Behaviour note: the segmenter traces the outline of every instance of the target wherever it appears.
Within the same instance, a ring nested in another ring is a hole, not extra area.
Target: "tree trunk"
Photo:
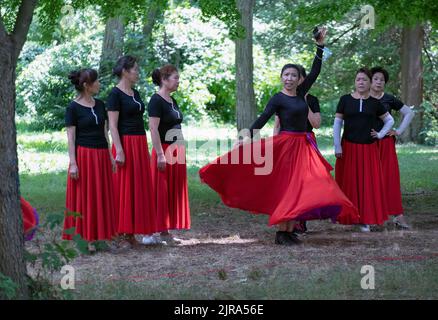
[[[147,16],[146,21],[145,19],[142,32],[143,34],[143,40],[146,43],[150,40],[155,23],[162,11],[160,7],[160,3],[156,0],[155,1],[151,1],[151,3]]]
[[[423,100],[423,73],[422,54],[424,34],[424,30],[422,26],[418,25],[414,27],[404,27],[402,31],[401,62],[401,90],[402,100],[405,104],[410,106],[414,105],[415,116],[410,125],[403,134],[401,138],[402,143],[410,141],[417,142],[422,142],[420,134],[423,127],[423,117],[424,111],[420,106]]]
[[[0,82],[0,197],[0,273],[12,279],[18,286],[18,298],[25,299],[29,296],[26,278],[26,265],[24,257],[24,244],[22,214],[19,199],[19,183],[15,117],[15,101],[16,97],[15,86],[17,61],[27,36],[37,2],[37,0],[27,0],[21,2],[13,32],[9,36],[0,16],[0,73],[2,78]]]
[[[24,249],[23,228],[21,209],[19,202],[19,186],[18,163],[16,137],[15,116],[15,65],[7,51],[11,50],[3,44],[0,48],[0,74],[2,74],[2,80],[0,83],[0,182],[0,272],[12,279],[19,287],[19,296],[24,298],[27,297],[26,272],[26,266],[23,254]],[[6,63],[5,64],[5,60],[10,60]]]
[[[141,53],[138,58],[142,60],[139,61],[147,61],[153,59],[152,40],[152,36],[153,30],[157,20],[163,13],[166,7],[166,3],[162,0],[152,0],[149,7],[148,12],[143,22],[142,37],[135,48],[135,52]]]
[[[241,15],[240,23],[245,29],[245,39],[238,39],[235,41],[236,47],[235,61],[236,71],[236,111],[237,127],[238,131],[250,127],[255,120],[257,115],[257,107],[256,109],[253,81],[253,11],[255,3],[255,0],[237,0],[237,7]]]
[[[123,55],[124,39],[125,26],[122,17],[113,17],[108,19],[106,23],[105,32],[101,55],[99,71],[100,77],[104,86],[110,83],[112,72],[113,67],[118,58]]]

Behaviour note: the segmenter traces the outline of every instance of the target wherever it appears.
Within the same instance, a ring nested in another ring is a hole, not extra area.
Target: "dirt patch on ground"
[[[174,283],[184,283],[188,281],[217,280],[223,273],[237,281],[255,270],[267,270],[285,267],[296,270],[321,267],[362,265],[372,263],[384,263],[388,261],[414,261],[438,258],[438,217],[437,213],[406,214],[413,229],[406,231],[398,231],[392,224],[388,223],[378,231],[369,233],[361,233],[353,226],[345,226],[332,224],[327,221],[312,221],[308,223],[309,233],[302,237],[303,245],[291,247],[274,245],[275,228],[267,227],[267,216],[256,216],[220,205],[213,208],[200,209],[193,217],[192,230],[184,232],[173,232],[176,236],[183,239],[182,245],[175,246],[153,245],[130,250],[124,253],[115,254],[100,252],[93,255],[83,255],[74,260],[71,265],[75,267],[78,284],[98,279],[105,281],[123,280],[130,281],[152,281],[171,278]]]

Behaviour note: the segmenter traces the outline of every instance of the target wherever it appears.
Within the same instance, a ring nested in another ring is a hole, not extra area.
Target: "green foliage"
[[[207,103],[206,108],[207,113],[211,118],[217,122],[222,123],[231,123],[235,122],[235,105],[236,101],[235,96],[236,85],[234,80],[223,79],[218,81],[214,82],[208,86],[208,91],[215,97],[212,101]]]
[[[305,0],[298,0],[295,9],[295,13],[289,20],[290,25],[294,30],[299,25],[312,26],[333,21],[342,21],[349,20],[351,24],[358,23],[364,15],[361,11],[361,8],[366,5],[370,5],[374,7],[376,18],[376,31],[380,32],[384,31],[390,27],[399,26],[412,26],[419,23],[432,22],[435,27],[438,22],[438,5],[435,1],[409,0],[343,0],[334,2],[329,0],[315,0],[311,1]]]
[[[187,120],[194,119],[200,119],[207,116],[206,108],[213,103],[214,95],[208,90],[216,83],[227,83],[234,78],[232,73],[234,52],[233,51],[233,43],[228,39],[226,29],[222,23],[216,19],[212,19],[208,22],[202,22],[200,10],[195,8],[177,7],[166,12],[162,23],[158,25],[153,35],[153,47],[148,48],[146,55],[154,57],[148,60],[143,59],[141,80],[139,84],[141,91],[146,97],[150,97],[157,89],[152,83],[150,76],[152,70],[168,63],[174,64],[179,70],[181,75],[179,91],[175,93],[175,97]]]
[[[9,300],[11,300],[15,298],[17,294],[18,285],[11,279],[0,272],[0,298],[4,297],[5,298]]]
[[[215,17],[224,22],[227,27],[229,31],[229,34],[232,39],[240,38],[244,36],[244,29],[240,22],[240,14],[236,5],[236,0],[218,0],[214,1],[208,0],[198,0],[199,6],[202,11],[202,15],[205,20]]]
[[[12,32],[15,24],[16,19],[18,12],[18,10],[21,0],[1,0],[0,3],[0,21],[3,21],[4,24],[7,32]]]
[[[55,274],[59,272],[63,266],[67,265],[80,254],[89,254],[88,247],[88,242],[83,239],[80,235],[74,235],[75,227],[64,231],[67,235],[73,235],[73,241],[59,240],[59,231],[64,219],[64,214],[55,214],[48,215],[44,223],[40,226],[37,238],[33,241],[36,248],[31,251],[25,251],[25,258],[33,272],[28,277],[29,285],[32,299],[65,299],[70,297],[70,294],[66,291],[61,290],[59,286],[55,285],[56,281]],[[107,246],[103,243],[100,243],[95,247],[102,250]],[[79,216],[75,212],[74,217]]]
[[[75,96],[75,90],[67,77],[70,72],[79,68],[86,67],[91,67],[97,69],[100,55],[100,45],[96,45],[100,40],[99,35],[90,35],[90,37],[84,36],[79,37],[70,42],[48,49],[34,59],[31,63],[24,67],[17,79],[17,114],[22,116],[26,119],[31,120],[39,129],[59,129],[64,127],[64,119],[65,109],[69,103]],[[26,56],[29,52],[25,49],[22,55]]]
[[[238,28],[240,17],[234,0],[213,1],[201,0],[174,0],[171,7],[168,0],[126,1],[107,2],[105,1],[72,1],[73,12],[64,10],[56,16],[55,12],[69,1],[56,1],[52,3],[42,0],[32,25],[28,39],[19,61],[17,85],[17,114],[40,129],[61,128],[64,124],[64,108],[76,94],[66,77],[70,70],[81,67],[91,67],[98,68],[104,28],[104,20],[113,14],[125,17],[125,53],[139,57],[141,72],[140,81],[137,86],[146,104],[156,89],[150,78],[152,70],[167,63],[173,63],[180,70],[181,80],[180,87],[175,96],[187,119],[197,121],[207,117],[218,123],[235,123],[235,84],[234,45],[230,38]],[[385,2],[373,1],[377,18],[376,30],[361,30],[358,25],[363,15],[360,10],[365,1],[342,1],[334,3],[326,0],[316,1],[261,0],[256,2],[254,26],[255,32],[254,55],[254,84],[258,109],[262,111],[270,97],[281,88],[278,74],[283,64],[289,62],[303,64],[309,72],[315,48],[311,33],[314,26],[323,24],[329,28],[328,46],[333,53],[332,57],[323,63],[322,73],[310,92],[320,99],[323,115],[323,125],[331,125],[331,120],[339,97],[353,90],[355,70],[359,67],[381,65],[388,69],[391,79],[387,86],[387,91],[400,97],[400,63],[399,54],[401,29],[384,20],[389,9],[400,12],[405,4],[414,14],[410,16],[417,19],[420,12],[426,21],[432,15],[424,10],[434,11],[435,4],[415,1],[398,5],[393,1]],[[424,43],[429,55],[424,57],[425,67],[424,81],[425,98],[432,106],[436,106],[438,101],[432,85],[437,81],[437,53],[436,34],[432,22],[425,27],[428,40]],[[144,39],[143,29],[152,5],[159,8],[158,17],[150,39]],[[105,100],[116,79],[101,79],[102,84],[100,96]],[[425,121],[425,140],[432,141],[434,122],[434,117]],[[42,36],[48,24],[55,24],[55,30],[51,35],[52,45],[48,47]],[[401,12],[401,21],[406,21],[405,13]]]
[[[438,108],[428,101],[425,101],[422,106],[424,113],[424,118],[423,116],[424,121],[423,128],[420,133],[421,139],[427,145],[438,146]]]
[[[66,14],[65,9],[68,2],[63,0],[40,0],[38,6],[36,10],[36,15],[38,20],[40,24],[40,34],[42,41],[48,44],[56,30],[60,27],[60,19],[62,18],[62,14]]]

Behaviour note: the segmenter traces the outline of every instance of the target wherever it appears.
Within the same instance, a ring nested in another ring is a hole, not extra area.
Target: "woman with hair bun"
[[[156,220],[156,214],[150,165],[150,156],[143,118],[145,111],[145,106],[138,91],[133,87],[139,81],[139,68],[135,58],[129,55],[119,58],[113,70],[113,74],[119,78],[118,84],[111,90],[107,102],[107,106],[110,130],[113,142],[113,153],[118,167],[114,179],[116,199],[117,230],[131,246],[137,246],[136,234],[145,235],[143,244],[154,244],[159,242],[152,234],[157,231]]]
[[[155,190],[157,209],[157,226],[161,234],[161,239],[168,244],[179,244],[181,241],[170,234],[168,230],[190,229],[190,213],[187,180],[187,174],[184,139],[182,135],[181,126],[183,115],[171,93],[175,92],[179,85],[179,75],[177,69],[171,65],[167,65],[153,71],[152,76],[153,83],[160,88],[151,98],[148,105],[149,122],[153,146],[152,157],[152,172]]]
[[[370,225],[382,225],[388,218],[383,179],[384,175],[380,159],[378,140],[383,139],[389,131],[394,123],[393,118],[387,111],[380,101],[370,96],[371,72],[365,68],[361,68],[356,72],[355,83],[355,91],[340,98],[337,108],[334,123],[334,143],[336,160],[335,175],[337,182],[345,194],[359,210],[360,218],[360,231],[365,232],[370,232]],[[377,126],[380,119],[383,123],[382,127]],[[349,219],[344,219],[342,223],[350,223]],[[341,140],[341,129],[344,124],[344,130]]]
[[[345,217],[352,220],[358,220],[357,210],[342,192],[330,174],[331,167],[318,150],[314,140],[307,131],[309,108],[305,100],[305,96],[316,80],[321,70],[326,30],[323,29],[317,41],[316,52],[309,75],[300,83],[300,68],[295,64],[286,64],[279,75],[284,88],[271,98],[263,112],[250,128],[250,138],[246,136],[243,141],[239,141],[233,150],[211,162],[199,170],[200,179],[220,195],[222,200],[227,206],[249,211],[254,214],[269,214],[269,225],[278,225],[278,230],[274,239],[274,244],[290,246],[303,243],[293,231],[296,223],[309,220],[331,219],[333,223]],[[280,118],[280,133],[274,136],[251,142],[254,136],[268,121],[276,113]],[[262,166],[260,159],[255,159],[254,154],[265,154],[266,160],[263,165],[271,170],[257,170]]]
[[[414,113],[409,106],[406,105],[394,96],[385,92],[385,86],[389,80],[389,74],[383,67],[375,67],[371,69],[372,77],[370,95],[379,100],[390,114],[394,111],[398,111],[403,115],[403,119],[397,130],[390,130],[384,138],[378,141],[378,143],[384,176],[384,184],[385,198],[387,205],[389,215],[393,216],[393,222],[398,228],[405,229],[411,229],[405,220],[403,213],[402,200],[400,181],[400,173],[396,150],[396,137],[401,135],[408,127],[414,116]],[[379,120],[378,129],[382,128],[384,123]]]
[[[69,78],[79,94],[66,109],[65,122],[67,129],[70,164],[68,171],[66,198],[66,213],[64,223],[63,239],[71,240],[74,234],[79,234],[84,239],[90,242],[89,250],[95,250],[91,242],[102,240],[111,240],[116,234],[115,226],[114,193],[112,183],[112,172],[116,167],[108,146],[107,117],[104,102],[94,98],[100,88],[97,71],[90,69],[82,69],[69,74]],[[74,228],[74,233],[70,230]]]

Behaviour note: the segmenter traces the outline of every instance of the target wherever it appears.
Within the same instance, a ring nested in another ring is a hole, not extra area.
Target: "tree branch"
[[[329,45],[332,45],[337,42],[344,36],[351,31],[359,27],[361,25],[357,23],[358,24],[355,24],[350,28],[344,32],[337,38],[330,42]]]
[[[34,11],[39,0],[22,0],[20,5],[19,10],[14,28],[12,35],[12,38],[15,43],[15,56],[17,59],[26,40],[29,29],[31,24]]]
[[[427,45],[430,45],[430,40],[426,32],[424,32],[425,41],[425,45],[423,46],[423,50],[428,58],[429,61],[431,65],[430,68],[431,71],[433,72],[435,68],[435,66],[434,62],[431,57],[427,49]]]

